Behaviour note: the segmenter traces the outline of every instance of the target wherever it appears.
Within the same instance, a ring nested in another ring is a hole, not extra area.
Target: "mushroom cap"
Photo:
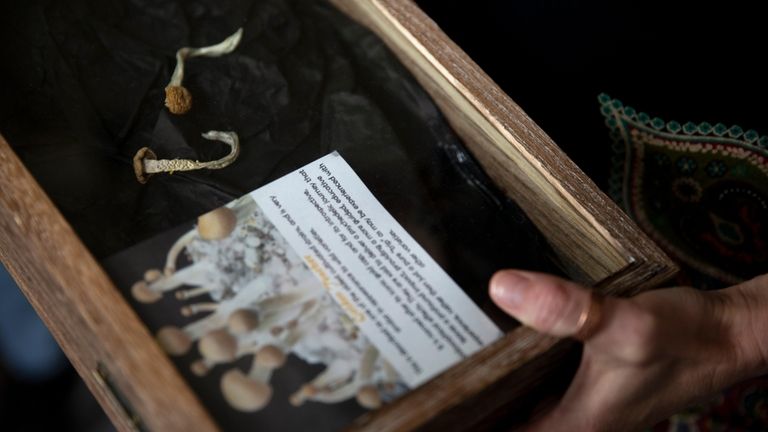
[[[186,306],[181,307],[180,311],[181,315],[185,317],[189,317],[195,314],[195,309],[188,305]]]
[[[258,327],[259,321],[259,316],[257,312],[249,309],[238,309],[231,313],[228,319],[228,325],[229,331],[233,334],[243,334],[251,332]]]
[[[234,211],[226,207],[219,207],[199,217],[197,227],[198,232],[201,238],[207,240],[219,240],[225,238],[231,234],[235,228],[237,221]]]
[[[160,329],[157,334],[156,337],[159,344],[166,353],[177,356],[185,354],[191,348],[192,342],[191,338],[182,330],[177,327],[171,326],[167,326]]]
[[[144,276],[144,280],[149,283],[151,283],[156,281],[163,277],[163,273],[158,269],[149,269],[145,271]]]
[[[236,358],[237,350],[237,339],[224,329],[218,329],[208,333],[200,339],[198,348],[202,356],[207,360],[213,363],[220,363],[232,361]]]
[[[165,105],[171,113],[179,115],[187,113],[191,109],[192,103],[192,96],[188,89],[180,85],[176,86],[169,86],[165,88]]]
[[[356,399],[359,404],[363,407],[369,409],[378,409],[382,404],[380,394],[376,387],[372,385],[366,385],[361,387],[358,391],[356,395]]]
[[[190,369],[194,375],[200,377],[204,376],[208,373],[210,369],[204,360],[197,360],[190,365]]]
[[[146,159],[155,159],[157,158],[155,154],[152,150],[147,147],[143,147],[137,151],[133,159],[133,166],[135,175],[140,184],[145,184],[148,180],[152,174],[145,172],[143,160]]]
[[[148,283],[144,280],[140,280],[133,284],[131,291],[133,298],[140,302],[147,304],[156,302],[162,298],[162,294],[151,289],[149,287]]]
[[[279,348],[273,345],[266,345],[259,349],[256,354],[256,364],[261,367],[272,369],[280,367],[286,362],[286,354]]]
[[[299,390],[292,394],[289,398],[289,403],[292,405],[297,407],[303,405],[307,398],[317,394],[317,389],[311,384],[304,384]]]
[[[235,409],[246,412],[253,412],[261,409],[267,405],[271,398],[272,394],[272,389],[270,385],[266,383],[248,378],[245,374],[238,369],[232,369],[223,375],[220,382],[220,387],[225,400]]]

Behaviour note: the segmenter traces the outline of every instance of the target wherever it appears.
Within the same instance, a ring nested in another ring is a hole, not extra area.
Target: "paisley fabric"
[[[668,121],[640,112],[606,95],[600,95],[599,102],[614,143],[614,161],[610,189],[614,198],[643,229],[674,258],[686,268],[684,283],[697,286],[712,287],[729,285],[768,271],[768,136],[760,137],[756,131],[721,124]]]

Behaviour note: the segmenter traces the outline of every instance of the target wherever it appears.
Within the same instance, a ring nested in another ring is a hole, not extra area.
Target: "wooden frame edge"
[[[0,257],[21,289],[116,427],[124,432],[146,428],[159,431],[181,430],[216,431],[217,427],[138,317],[4,139],[0,135],[0,175],[4,190],[13,189],[16,193],[0,193]],[[147,388],[164,388],[163,392],[148,392]],[[40,258],[45,262],[44,266],[39,264]]]

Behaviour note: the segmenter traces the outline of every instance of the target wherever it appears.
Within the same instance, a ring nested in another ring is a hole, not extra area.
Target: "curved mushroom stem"
[[[178,239],[174,243],[168,253],[164,270],[165,275],[169,276],[175,272],[178,257],[183,250],[194,240],[197,234],[194,228],[183,235]]]
[[[234,132],[214,131],[210,131],[201,135],[206,139],[223,142],[230,146],[230,152],[225,156],[217,160],[202,162],[186,159],[159,159],[145,158],[140,161],[143,167],[143,173],[145,176],[157,173],[166,172],[171,173],[179,171],[189,171],[201,169],[220,169],[226,167],[236,160],[240,151],[239,140],[238,135]]]
[[[220,43],[210,46],[197,48],[189,47],[184,47],[177,50],[176,57],[177,63],[168,86],[181,86],[184,74],[184,61],[188,58],[202,56],[215,57],[230,53],[239,45],[242,37],[243,29],[239,28],[236,32],[228,37]]]

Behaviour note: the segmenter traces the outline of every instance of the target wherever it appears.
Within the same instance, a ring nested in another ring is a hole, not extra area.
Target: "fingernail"
[[[507,270],[498,273],[492,278],[490,292],[492,299],[500,306],[511,309],[516,309],[522,304],[528,282],[528,278],[516,271]]]

